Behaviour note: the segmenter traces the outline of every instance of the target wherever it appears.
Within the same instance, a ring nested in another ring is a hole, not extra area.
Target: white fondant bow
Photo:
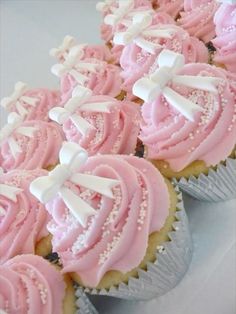
[[[154,54],[157,48],[163,47],[158,43],[154,43],[144,38],[154,37],[157,38],[171,38],[175,32],[175,30],[170,28],[165,28],[161,29],[155,25],[152,26],[152,17],[150,14],[138,13],[133,18],[133,22],[131,26],[124,32],[116,33],[113,40],[115,44],[120,45],[126,45],[133,42],[138,46],[148,52]]]
[[[18,153],[22,152],[22,151],[16,140],[11,136],[14,131],[19,134],[29,137],[33,137],[34,132],[38,129],[34,127],[23,127],[19,125],[21,125],[23,121],[23,117],[22,117],[15,112],[13,112],[8,115],[8,123],[1,129],[0,134],[0,143],[4,141],[5,140],[7,140],[11,152],[14,158],[16,159]]]
[[[111,14],[106,15],[104,19],[104,23],[108,25],[114,26],[123,19],[130,13],[130,11],[134,9],[134,0],[119,0],[118,3],[119,3],[119,7],[117,9],[111,10],[114,12]]]
[[[82,61],[82,59],[84,56],[84,50],[85,44],[80,44],[82,45],[77,45],[71,48],[63,63],[53,65],[51,69],[52,73],[59,77],[60,77],[66,74],[70,74],[76,81],[79,84],[84,85],[88,78],[87,76],[81,73],[82,72],[96,72],[96,70],[101,66],[97,63],[94,63]]]
[[[179,94],[171,88],[166,85],[169,83],[174,83],[189,87],[206,91],[213,93],[218,93],[215,85],[221,80],[215,77],[194,76],[184,75],[179,75],[175,74],[184,66],[184,56],[180,54],[164,49],[157,58],[159,68],[152,74],[137,81],[133,87],[133,94],[137,96],[145,101],[150,102],[156,99],[161,93],[169,103],[171,105],[188,119],[194,122],[194,113],[198,111],[202,111],[202,108],[196,104]]]
[[[51,56],[58,58],[58,60],[64,59],[65,60],[71,48],[75,46],[76,45],[76,41],[75,38],[69,35],[65,36],[61,45],[57,48],[52,48],[49,53],[50,53]]]
[[[92,91],[90,89],[80,86],[76,86],[72,93],[72,98],[65,104],[64,108],[60,107],[56,107],[52,108],[49,112],[49,117],[53,120],[62,125],[69,117],[78,130],[80,132],[85,135],[89,128],[94,128],[91,124],[79,114],[79,111],[92,112],[98,112],[109,113],[109,106],[113,103],[109,102],[93,102],[88,103],[88,102],[92,95]]]
[[[104,12],[105,10],[109,10],[114,3],[116,1],[112,0],[106,0],[104,1],[99,1],[96,5],[96,10],[100,12]]]
[[[25,96],[24,95],[24,94],[27,90],[28,89],[26,84],[22,82],[18,82],[15,84],[14,91],[11,96],[3,98],[1,101],[1,106],[8,110],[14,105],[15,105],[18,112],[21,116],[27,115],[28,111],[23,105],[24,103],[30,106],[31,106],[35,107],[38,101],[38,99],[33,97]]]
[[[37,178],[31,183],[30,188],[31,193],[43,203],[45,204],[59,195],[60,197],[71,212],[81,225],[85,227],[89,216],[96,214],[96,210],[91,207],[88,203],[83,200],[74,192],[70,188],[66,187],[65,182],[69,181],[77,185],[84,187],[113,199],[112,187],[116,186],[119,182],[119,181],[107,178],[87,174],[79,173],[81,167],[86,161],[88,157],[87,152],[77,144],[70,142],[65,142],[62,147],[59,154],[60,164],[55,167],[49,174],[48,176]]]

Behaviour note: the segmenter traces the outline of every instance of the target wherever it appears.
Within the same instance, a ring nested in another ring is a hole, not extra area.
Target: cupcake
[[[140,119],[140,108],[135,104],[127,100],[119,101],[109,96],[97,95],[92,95],[92,91],[87,88],[78,85],[72,92],[72,98],[62,107],[54,107],[49,113],[50,118],[62,125],[67,140],[77,143],[82,147],[88,151],[89,155],[102,154],[127,154],[134,153],[140,128],[139,129]]]
[[[115,34],[114,41],[118,43],[122,43],[125,47],[121,56],[120,62],[122,70],[121,75],[124,80],[122,87],[127,93],[129,97],[133,98],[132,91],[133,84],[144,75],[152,72],[153,67],[155,67],[157,58],[160,53],[164,48],[172,50],[179,53],[183,53],[186,62],[208,62],[208,51],[204,44],[194,37],[190,37],[186,31],[175,25],[169,24],[160,24],[152,25],[152,18],[148,15],[143,15],[134,17],[133,25],[125,32]]]
[[[202,0],[198,1],[194,0],[184,0],[184,11],[180,11],[180,17],[178,20],[178,25],[185,29],[192,36],[194,36],[201,40],[205,43],[207,43],[215,37],[215,26],[213,21],[215,13],[219,6],[218,2],[214,0]]]
[[[60,96],[59,91],[52,91],[44,88],[32,89],[28,89],[27,84],[20,82],[15,83],[15,89],[12,95],[8,97],[3,98],[1,102],[1,106],[5,108],[9,112],[15,112],[24,118],[24,120],[36,120],[49,121],[48,115],[48,111],[53,107],[59,104],[60,100]]]
[[[212,41],[213,46],[217,49],[213,57],[213,62],[217,65],[223,66],[228,70],[232,72],[236,73],[236,61],[235,63],[236,57],[236,4],[231,4],[223,3],[218,9],[214,17],[216,36]]]
[[[2,167],[4,171],[9,171],[17,168],[20,169],[25,169],[29,170],[37,168],[42,168],[47,169],[56,164],[58,160],[58,154],[62,143],[64,139],[64,136],[60,127],[56,123],[37,120],[24,121],[17,113],[13,112],[8,115],[8,124],[5,125],[0,132],[0,167]]]
[[[62,276],[57,268],[41,257],[33,255],[27,254],[25,255],[20,255],[10,259],[0,266],[0,308],[6,313],[16,313],[20,314],[31,313],[50,314],[55,313],[59,314],[62,313],[71,314],[76,312],[74,288],[71,281],[68,276]]]
[[[94,58],[103,61],[107,62],[111,62],[112,60],[112,56],[109,48],[105,45],[94,45],[86,44],[78,45],[75,38],[69,35],[65,36],[61,45],[57,48],[52,48],[50,51],[50,55],[53,57],[57,58],[58,61],[63,63],[67,57],[70,51],[70,49],[76,46],[80,46],[83,52],[83,59],[88,58]]]
[[[151,75],[137,81],[134,86],[133,93],[145,101],[142,110],[142,114],[144,122],[141,126],[140,138],[146,147],[146,158],[152,161],[155,166],[168,178],[176,180],[182,189],[191,195],[199,199],[215,201],[228,199],[236,197],[236,158],[235,154],[236,136],[236,76],[220,68],[201,63],[184,64],[184,56],[164,49],[158,59],[158,69]]]
[[[78,85],[87,87],[93,90],[94,94],[107,95],[118,98],[123,97],[120,87],[122,82],[120,75],[120,68],[117,66],[97,59],[91,58],[83,58],[84,54],[82,45],[78,45],[71,48],[68,54],[65,58],[64,62],[54,65],[51,69],[52,73],[60,78],[61,92],[61,100],[63,104],[71,97],[73,89]]]
[[[127,0],[125,1],[115,1],[111,2],[109,10],[103,7],[103,21],[101,25],[101,38],[105,41],[107,46],[111,49],[111,52],[113,56],[113,61],[115,64],[119,64],[119,60],[124,47],[121,45],[116,45],[113,40],[114,34],[117,32],[125,31],[130,24],[131,24],[133,15],[139,13],[143,13],[148,12],[153,15],[156,12],[152,9],[152,5],[150,1],[146,0],[139,1],[135,0]],[[100,8],[101,4],[98,4],[98,11]]]
[[[0,253],[0,265],[9,259],[19,254],[31,253],[45,256],[51,252],[51,240],[46,226],[49,221],[49,216],[44,206],[30,193],[29,188],[30,183],[36,178],[47,174],[46,170],[37,169],[35,170],[14,170],[0,176]]]
[[[165,293],[175,286],[182,278],[188,267],[191,257],[191,241],[188,230],[187,219],[179,191],[172,186],[169,181],[164,179],[151,163],[143,159],[132,156],[118,155],[98,155],[87,158],[87,153],[74,143],[65,143],[60,153],[61,164],[57,166],[49,176],[39,178],[31,183],[30,190],[37,198],[45,204],[52,218],[48,228],[52,234],[53,250],[59,254],[63,267],[63,273],[68,273],[89,292],[108,295],[132,300],[139,299],[149,299]]]

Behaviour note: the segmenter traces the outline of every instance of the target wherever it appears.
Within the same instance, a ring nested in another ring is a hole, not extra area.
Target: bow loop
[[[80,196],[75,193],[65,185],[66,180],[92,190],[96,192],[109,197],[114,197],[111,188],[119,183],[117,180],[99,177],[81,173],[79,171],[81,167],[87,160],[88,156],[86,151],[77,144],[70,142],[64,142],[59,154],[60,164],[52,171],[51,171],[47,177],[41,177],[36,179],[31,183],[30,188],[31,193],[43,203],[47,203],[58,195],[64,202],[74,217],[78,220],[81,225],[85,227],[89,216],[96,214],[96,211],[86,202],[80,198]]]
[[[178,71],[181,70],[184,64],[184,56],[168,50],[163,50],[158,57],[158,62],[159,68],[152,74],[137,81],[133,87],[133,94],[148,102],[153,102],[161,93],[171,105],[188,119],[193,122],[195,113],[204,110],[200,106],[192,102],[176,92],[167,84],[172,83],[177,83],[188,87],[195,88],[210,92],[217,92],[215,85],[220,82],[220,78],[197,76],[177,75]]]

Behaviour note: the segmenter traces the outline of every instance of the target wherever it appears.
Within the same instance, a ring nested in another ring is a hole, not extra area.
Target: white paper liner
[[[209,201],[213,201],[217,202],[231,199],[236,198],[236,159],[227,158],[226,163],[218,165],[216,170],[210,169],[207,175],[202,174],[197,178],[193,176],[187,179],[183,178],[179,180],[173,178],[173,182],[179,186],[181,190],[185,192],[195,198],[200,200]]]
[[[76,314],[98,314],[97,310],[95,308],[92,304],[89,299],[86,295],[82,290],[81,288],[77,286],[76,289],[75,295],[77,300],[76,301],[77,311],[76,309]]]
[[[108,290],[104,289],[100,290],[86,288],[85,291],[94,294],[110,296],[131,300],[145,300],[154,298],[163,295],[176,286],[183,277],[187,270],[191,260],[192,254],[192,241],[188,226],[188,220],[185,212],[181,193],[176,185],[175,189],[178,195],[178,201],[177,206],[178,210],[175,215],[177,219],[173,224],[174,231],[172,231],[168,234],[171,240],[172,241],[165,242],[161,247],[157,248],[156,255],[157,260],[153,263],[147,263],[147,271],[140,269],[138,270],[139,278],[130,277],[128,284],[122,283],[117,286],[113,286]]]

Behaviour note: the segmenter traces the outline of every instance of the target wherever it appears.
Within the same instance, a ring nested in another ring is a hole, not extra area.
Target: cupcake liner
[[[223,201],[231,199],[236,198],[236,159],[227,158],[225,164],[219,164],[216,169],[217,170],[210,169],[208,175],[200,174],[198,178],[191,176],[188,179],[184,178],[178,179],[173,179],[173,182],[179,186],[181,190],[185,192],[195,198],[199,200],[219,202],[217,201]]]
[[[97,311],[81,288],[77,286],[76,289],[75,295],[77,299],[76,301],[77,311],[76,309],[76,314],[98,314],[98,312]]]
[[[173,224],[173,230],[169,234],[170,241],[166,242],[161,246],[157,247],[156,254],[157,260],[153,263],[147,263],[147,270],[138,269],[138,278],[131,277],[127,284],[121,283],[117,286],[113,286],[108,289],[103,289],[99,290],[86,288],[85,291],[93,294],[117,297],[119,298],[131,300],[145,300],[160,296],[166,293],[177,285],[186,272],[190,263],[192,255],[192,242],[188,226],[188,220],[185,212],[181,194],[178,187],[175,187],[178,197],[177,207],[179,210],[175,213],[176,220]]]

